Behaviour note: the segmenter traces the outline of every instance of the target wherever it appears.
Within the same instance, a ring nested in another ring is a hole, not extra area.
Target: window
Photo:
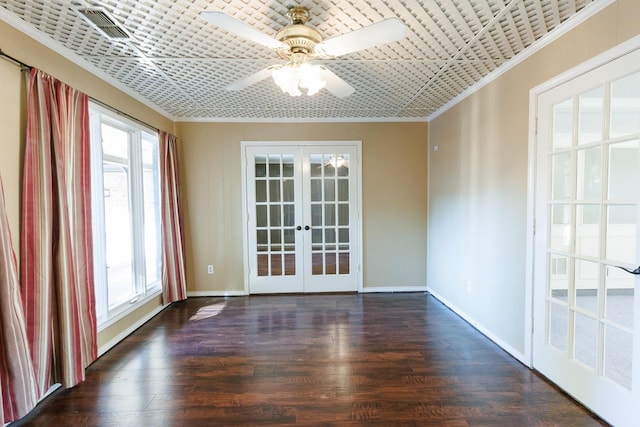
[[[92,170],[92,210],[93,220],[96,308],[99,327],[103,327],[144,302],[146,298],[157,294],[161,289],[161,268],[158,141],[157,133],[91,103],[90,111]]]

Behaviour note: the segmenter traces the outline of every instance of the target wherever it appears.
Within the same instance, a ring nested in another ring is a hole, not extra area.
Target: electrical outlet
[[[214,266],[212,265],[208,265],[207,270],[208,274],[211,275],[214,273]]]

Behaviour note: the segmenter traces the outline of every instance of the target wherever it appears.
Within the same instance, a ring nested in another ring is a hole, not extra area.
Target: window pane
[[[105,163],[103,167],[104,181],[104,196],[107,274],[108,290],[108,306],[112,307],[130,299],[135,295],[135,290],[132,273],[132,239],[131,218],[129,208],[129,175],[127,166],[110,163]],[[109,145],[109,141],[105,140],[103,145]]]
[[[159,183],[158,146],[157,142],[142,139],[142,149],[144,166],[143,173],[144,235],[144,241],[146,272],[146,283],[148,287],[159,284],[161,277],[160,218]]]
[[[129,157],[128,145],[129,137],[128,133],[124,131],[106,124],[102,124],[101,128],[103,141],[102,148],[104,155],[107,156],[117,157],[121,159],[128,159]]]

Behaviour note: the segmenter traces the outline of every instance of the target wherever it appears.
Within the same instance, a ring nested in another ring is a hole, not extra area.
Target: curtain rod
[[[160,130],[154,126],[152,126],[145,122],[115,108],[93,97],[89,96],[89,99],[93,102],[119,115],[127,118],[138,123],[158,132]],[[8,60],[21,67],[21,71],[26,71],[35,68],[31,66],[6,53],[0,49],[0,57],[3,57]]]
[[[9,55],[0,49],[0,56],[1,56],[20,66],[22,71],[31,70],[33,67],[21,61],[10,55]]]
[[[119,110],[93,97],[89,96],[90,101],[95,103],[106,109],[107,109],[119,115],[135,122],[158,132],[161,130],[154,126],[152,126],[145,122],[137,118]]]

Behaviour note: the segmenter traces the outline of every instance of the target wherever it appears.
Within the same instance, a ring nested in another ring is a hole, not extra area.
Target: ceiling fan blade
[[[322,77],[326,82],[325,88],[331,93],[338,98],[344,98],[349,96],[354,93],[355,89],[345,81],[327,68],[321,65],[322,71]]]
[[[243,22],[220,11],[204,11],[200,14],[203,19],[211,23],[224,30],[269,48],[273,49],[288,48],[285,44]]]
[[[248,87],[271,76],[272,72],[273,66],[269,67],[248,76],[226,87],[225,89],[231,91],[239,91]]]
[[[406,26],[399,18],[390,18],[385,20],[362,28],[324,41],[315,46],[315,51],[319,56],[326,57],[336,57],[361,50],[367,49],[372,47],[397,41],[405,37],[407,30]]]

